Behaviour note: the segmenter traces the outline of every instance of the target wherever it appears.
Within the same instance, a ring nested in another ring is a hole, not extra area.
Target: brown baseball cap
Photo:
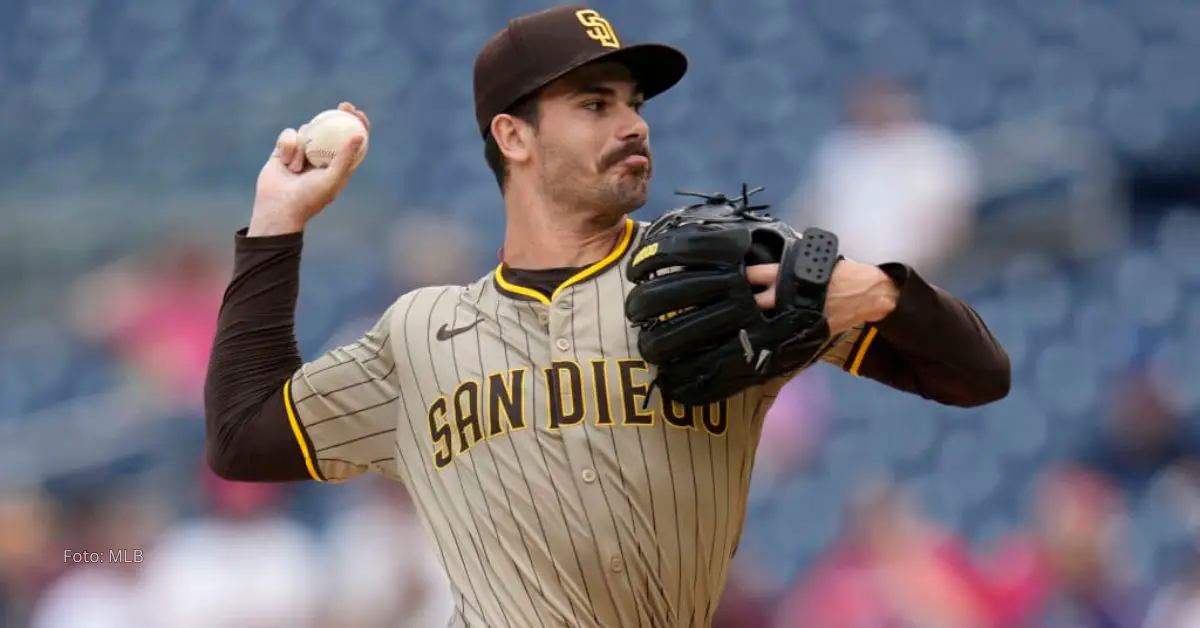
[[[493,118],[553,81],[584,65],[601,60],[618,62],[628,67],[646,100],[665,91],[683,78],[687,68],[687,58],[680,50],[664,44],[652,43],[624,45],[611,23],[597,11],[584,5],[572,4],[558,6],[519,17],[510,21],[506,28],[494,35],[480,50],[474,65],[474,91],[477,122],[482,135],[486,138]]]

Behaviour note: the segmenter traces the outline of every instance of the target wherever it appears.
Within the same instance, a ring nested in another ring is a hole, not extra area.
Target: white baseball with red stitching
[[[341,146],[353,135],[361,135],[365,138],[353,166],[358,166],[367,154],[368,134],[367,129],[358,117],[351,113],[339,110],[327,110],[317,115],[298,131],[304,146],[306,161],[314,167],[322,168],[328,166]]]

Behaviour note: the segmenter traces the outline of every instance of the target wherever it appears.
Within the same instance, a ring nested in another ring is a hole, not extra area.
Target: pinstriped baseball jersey
[[[709,626],[741,532],[754,456],[764,416],[783,379],[705,407],[684,408],[649,388],[655,371],[637,354],[636,331],[624,318],[623,301],[631,287],[623,272],[641,225],[628,220],[621,243],[606,258],[571,277],[549,297],[511,282],[502,267],[469,286],[420,288],[401,297],[359,342],[332,351],[300,368],[285,389],[290,419],[314,479],[337,482],[370,470],[403,482],[411,493],[450,580],[458,605],[449,625],[500,628],[579,626]],[[855,334],[832,351],[828,359],[839,363],[867,348]]]

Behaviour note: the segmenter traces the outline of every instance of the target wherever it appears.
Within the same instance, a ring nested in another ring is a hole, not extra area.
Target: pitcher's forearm
[[[252,238],[243,233],[237,236],[234,274],[223,300],[204,390],[207,458],[212,469],[223,478],[242,481],[285,481],[306,479],[310,476],[296,434],[289,422],[283,398],[285,384],[302,364],[293,331],[295,306],[298,294],[300,255],[303,237],[299,234]]]

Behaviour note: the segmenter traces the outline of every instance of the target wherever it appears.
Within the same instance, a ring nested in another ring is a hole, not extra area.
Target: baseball
[[[320,113],[298,131],[304,146],[306,161],[315,167],[326,168],[336,155],[340,147],[352,136],[357,134],[364,136],[364,142],[353,165],[357,167],[365,157],[368,147],[368,131],[362,121],[354,114],[340,110],[328,110]]]

